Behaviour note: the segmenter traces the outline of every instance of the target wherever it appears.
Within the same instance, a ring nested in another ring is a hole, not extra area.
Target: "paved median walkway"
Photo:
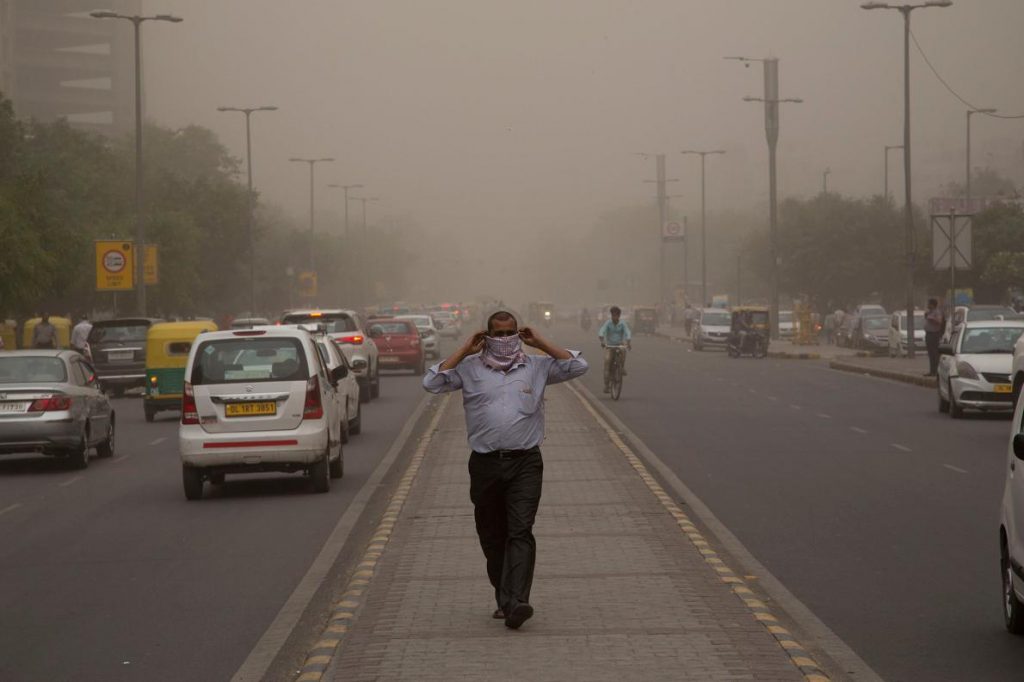
[[[537,614],[516,632],[491,617],[494,598],[474,529],[467,468],[468,450],[460,396],[447,399],[420,447],[356,575],[299,680],[371,680],[826,680],[795,641],[716,554],[684,513],[661,488],[613,431],[567,385],[550,387],[546,401],[547,439],[542,447],[545,466],[543,494],[535,528],[539,553],[531,599]]]

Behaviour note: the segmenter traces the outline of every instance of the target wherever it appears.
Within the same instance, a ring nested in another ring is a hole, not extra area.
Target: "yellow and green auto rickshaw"
[[[657,308],[649,306],[638,306],[633,309],[633,331],[637,333],[644,333],[655,334],[658,321],[658,315]]]
[[[17,350],[17,325],[15,320],[0,320],[0,349],[9,350]]]
[[[204,332],[217,331],[219,326],[208,320],[197,321],[163,322],[153,324],[148,330],[146,340],[146,367],[145,392],[143,403],[146,422],[152,422],[159,411],[180,409],[183,390],[185,368],[192,345],[198,335]]]
[[[727,352],[730,358],[738,358],[744,355],[749,355],[756,358],[766,358],[768,354],[768,348],[770,336],[770,312],[767,307],[755,306],[740,306],[731,308],[731,327],[727,342]]]
[[[49,321],[56,330],[58,347],[64,349],[70,348],[70,335],[72,327],[72,322],[69,318],[56,316],[50,316]],[[41,318],[37,317],[28,320],[23,324],[22,349],[30,349],[33,347],[32,343],[33,333],[37,325],[41,322]]]

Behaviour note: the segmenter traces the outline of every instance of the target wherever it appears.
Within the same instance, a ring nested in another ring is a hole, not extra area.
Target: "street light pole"
[[[825,168],[823,172],[823,186],[822,193],[826,195],[828,194],[828,177],[831,173],[830,168]]]
[[[903,145],[887,145],[884,147],[885,151],[884,185],[884,197],[887,203],[888,202],[889,196],[889,151],[897,149],[903,150]]]
[[[929,7],[948,7],[952,5],[952,0],[929,0],[920,4],[893,5],[874,1],[862,3],[861,8],[866,10],[883,9],[892,9],[900,12],[904,20],[904,125],[903,136],[905,201],[904,212],[905,234],[907,330],[907,357],[912,360],[915,356],[914,329],[914,288],[915,262],[913,212],[911,182],[911,131],[910,88],[910,26],[911,14],[914,9]]]
[[[310,197],[309,206],[310,210],[309,247],[309,266],[310,270],[315,272],[315,246],[313,241],[315,225],[315,205],[314,201],[315,197],[315,164],[325,162],[333,162],[334,158],[330,157],[318,158],[299,158],[293,157],[288,160],[292,162],[301,162],[309,164],[310,182]]]
[[[137,313],[141,316],[146,315],[146,295],[144,277],[145,231],[143,216],[143,168],[142,135],[143,129],[141,71],[141,24],[146,21],[164,21],[174,23],[183,22],[182,18],[168,14],[161,14],[149,16],[133,15],[126,15],[104,10],[90,12],[91,17],[99,19],[120,19],[132,22],[134,31],[135,131],[135,239],[134,269]]]
[[[352,197],[351,201],[359,201],[362,205],[362,227],[360,233],[361,250],[363,254],[364,262],[368,255],[367,242],[367,203],[372,202],[381,201],[380,197],[372,196],[374,197]],[[375,280],[370,287],[369,297],[375,296],[376,285]],[[346,195],[346,205],[349,200]],[[361,185],[357,185],[356,187],[361,187]]]
[[[771,310],[770,318],[771,338],[776,339],[780,336],[778,331],[780,276],[779,271],[778,239],[777,172],[776,154],[779,129],[779,103],[803,103],[801,98],[778,98],[778,58],[759,59],[743,57],[728,57],[724,59],[737,60],[745,63],[760,62],[764,65],[764,98],[744,97],[743,100],[749,102],[763,102],[765,106],[765,121],[766,135],[769,151],[769,186],[770,252],[772,273],[770,306]]]
[[[725,154],[724,150],[685,150],[680,153],[687,155],[699,155],[701,160],[701,300],[701,304],[702,308],[708,301],[707,292],[707,270],[706,247],[706,184],[705,163],[707,155]]]
[[[255,272],[256,266],[254,226],[254,201],[252,163],[251,128],[251,115],[258,111],[277,111],[277,106],[262,106],[258,107],[218,107],[219,112],[242,112],[245,117],[246,142],[247,178],[247,227],[249,246],[250,274],[250,316],[256,316],[255,291]]]
[[[664,236],[663,232],[667,217],[666,195],[667,197],[666,184],[670,182],[678,182],[678,179],[666,179],[666,154],[655,154],[656,166],[656,180],[644,180],[645,183],[656,183],[656,201],[659,215],[658,238],[658,280],[656,301],[660,304],[668,301],[666,282],[665,251]],[[651,155],[643,153],[636,153],[644,159]]]
[[[966,164],[965,187],[965,212],[971,212],[971,183],[972,179],[971,158],[971,117],[975,114],[991,114],[996,113],[997,109],[993,108],[986,108],[982,109],[968,109],[966,113]]]

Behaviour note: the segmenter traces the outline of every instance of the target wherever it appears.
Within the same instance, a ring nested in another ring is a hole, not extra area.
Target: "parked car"
[[[844,347],[854,347],[855,331],[860,319],[858,315],[851,313],[847,313],[842,320],[835,332],[835,342],[837,346]]]
[[[856,306],[853,312],[854,315],[861,316],[886,316],[889,314],[882,305],[876,304],[863,303]]]
[[[1024,634],[1024,478],[1018,468],[1024,467],[1024,401],[1017,401],[1012,420],[1011,436],[1005,461],[1004,487],[1001,505],[999,533],[1000,569],[1002,588],[1003,619],[1006,629],[1013,634]]]
[[[98,457],[112,457],[115,447],[115,412],[99,384],[94,368],[78,352],[67,350],[43,350],[0,351],[0,454],[34,453],[63,458],[75,469],[84,469],[88,466],[90,449],[94,448]]]
[[[908,341],[907,318],[906,311],[898,311],[891,314],[888,335],[889,357],[901,357],[907,354]],[[914,336],[915,342],[914,346],[916,350],[925,350],[924,310],[914,310]]]
[[[779,310],[779,337],[785,339],[795,337],[797,326],[794,317],[794,312],[791,310]]]
[[[707,308],[699,311],[691,336],[693,350],[701,351],[706,347],[716,347],[724,349],[726,347],[731,327],[731,316],[728,310],[713,308]]]
[[[378,318],[370,322],[369,335],[378,348],[381,367],[385,369],[411,369],[417,374],[423,374],[425,370],[424,353],[419,331],[412,320],[392,318]]]
[[[344,364],[329,372],[312,335],[302,329],[266,327],[258,329],[222,331],[205,334],[192,346],[186,370],[179,437],[184,490],[187,500],[201,499],[205,481],[222,485],[227,474],[262,472],[305,472],[310,476],[314,492],[328,492],[331,479],[343,476],[342,416],[337,409],[336,386],[348,373]]]
[[[316,310],[295,310],[284,313],[281,320],[282,324],[314,323],[323,323],[329,336],[340,346],[360,386],[361,401],[365,403],[380,397],[379,354],[377,347],[366,333],[368,321],[360,314],[353,310],[346,309]]]
[[[146,360],[145,351],[147,334],[151,324],[163,321],[155,318],[116,318],[94,322],[88,337],[92,360],[102,388],[117,397],[122,396],[125,390],[144,386],[146,379]]]
[[[422,346],[425,357],[429,359],[440,359],[440,345],[438,331],[429,315],[397,315],[394,319],[405,319],[413,322],[418,329],[422,342]]]
[[[954,334],[950,344],[940,346],[941,355],[938,371],[938,407],[940,412],[948,412],[952,418],[961,418],[967,408],[985,411],[1012,411],[1014,407],[1013,385],[1011,379],[1014,349],[1024,330],[1024,321],[968,321]]]
[[[1021,315],[1016,312],[1013,308],[1001,305],[980,304],[969,306],[959,306],[955,307],[952,319],[948,319],[944,336],[946,340],[950,339],[954,333],[960,329],[964,322],[994,320],[1008,320],[1021,319]]]
[[[876,315],[864,315],[857,318],[857,322],[852,337],[854,347],[873,353],[886,353],[889,345],[888,332],[890,322],[887,317]]]

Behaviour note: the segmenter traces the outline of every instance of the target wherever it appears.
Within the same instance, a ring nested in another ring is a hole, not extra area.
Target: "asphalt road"
[[[731,359],[721,352],[694,353],[686,346],[653,337],[636,338],[620,402],[602,399],[710,507],[713,512],[774,575],[886,680],[1020,680],[1024,670],[1024,639],[1008,635],[1002,627],[998,562],[998,519],[1010,426],[1008,418],[976,417],[955,421],[937,412],[933,390],[834,371],[817,361]],[[583,380],[594,393],[601,396],[601,356],[594,335],[565,324],[548,331],[553,339],[584,350],[594,366]]]
[[[86,471],[69,471],[57,461],[43,458],[2,458],[0,467],[0,680],[144,680],[148,682],[230,679],[307,570],[332,529],[423,396],[419,378],[406,373],[383,378],[381,399],[363,407],[363,432],[345,445],[345,476],[325,495],[311,494],[307,480],[299,474],[230,477],[219,491],[208,486],[201,502],[185,501],[176,442],[178,413],[162,413],[155,424],[145,424],[139,398],[117,399],[118,447],[114,459],[92,461]]]

